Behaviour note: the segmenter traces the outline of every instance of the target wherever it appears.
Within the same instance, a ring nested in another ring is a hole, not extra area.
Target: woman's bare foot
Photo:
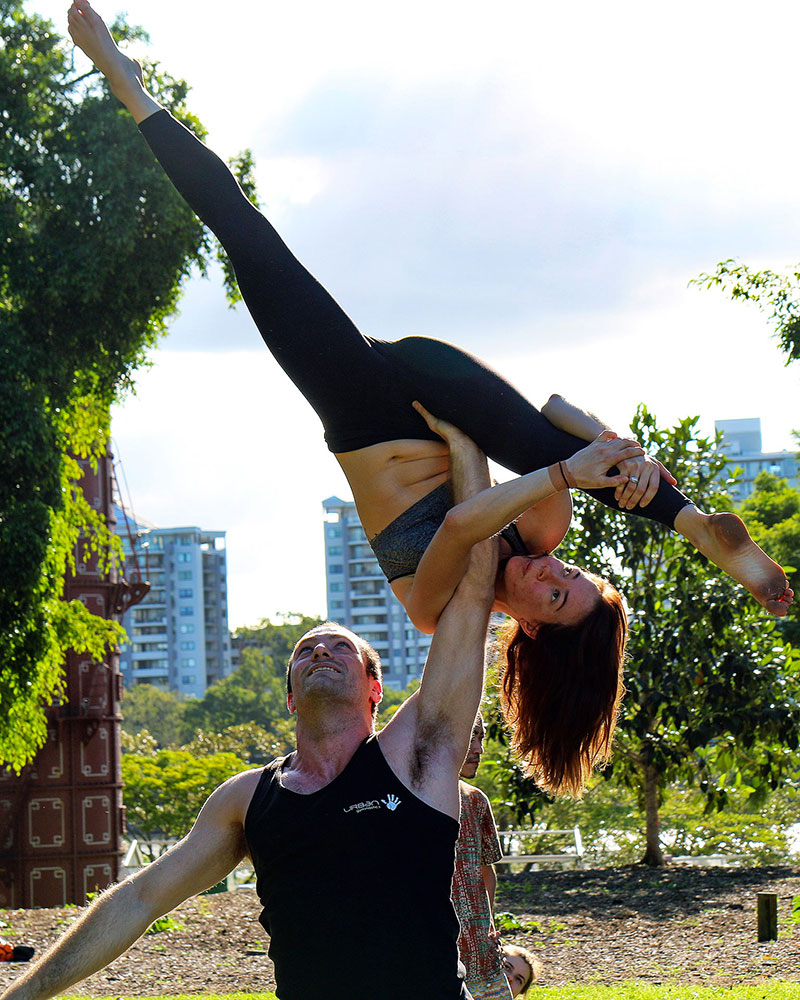
[[[747,589],[766,610],[780,618],[786,615],[793,600],[793,593],[784,572],[752,539],[743,521],[734,513],[703,514],[692,506],[681,509],[676,519],[675,528],[716,565]]]
[[[74,42],[92,61],[109,82],[112,92],[130,110],[137,122],[148,116],[161,107],[144,90],[141,65],[120,51],[101,17],[95,12],[87,0],[74,0],[68,12],[69,32]]]

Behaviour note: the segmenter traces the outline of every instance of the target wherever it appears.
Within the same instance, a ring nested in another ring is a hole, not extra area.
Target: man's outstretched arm
[[[252,775],[259,772],[247,772],[231,779],[216,790],[206,802],[189,834],[156,861],[101,895],[73,925],[67,933],[2,994],[1,1000],[47,1000],[106,966],[130,947],[155,919],[171,910],[185,899],[215,884],[237,865],[246,852],[242,823],[242,818],[254,786]]]
[[[459,813],[458,774],[463,763],[483,690],[485,647],[488,619],[494,600],[494,588],[497,565],[497,541],[489,538],[471,547],[466,572],[439,618],[418,691],[404,705],[380,734],[381,745],[399,777],[429,804],[457,818]],[[444,422],[437,421],[436,429],[450,445],[451,473],[456,503],[490,486],[486,457],[467,436]]]

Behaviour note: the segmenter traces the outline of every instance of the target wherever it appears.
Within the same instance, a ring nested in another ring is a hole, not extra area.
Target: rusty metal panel
[[[80,807],[80,838],[77,847],[79,851],[96,850],[101,846],[106,850],[112,849],[114,842],[116,811],[113,807],[113,797],[110,791],[104,792],[86,793],[81,796]]]
[[[42,792],[32,788],[29,793],[23,812],[22,837],[20,847],[25,855],[41,853],[60,854],[70,850],[71,846],[68,836],[68,826],[71,820],[68,796],[65,791],[52,789]]]
[[[75,779],[82,784],[88,782],[97,781],[107,783],[113,781],[114,769],[113,759],[115,734],[114,727],[111,723],[104,721],[97,724],[97,728],[88,739],[81,739],[77,746],[73,745],[73,750],[77,752],[78,758]]]
[[[20,899],[20,895],[17,889],[18,882],[17,865],[7,862],[0,862],[0,909],[14,909],[22,906]]]
[[[81,858],[77,859],[77,868],[78,890],[84,898],[90,893],[101,891],[106,888],[118,878],[119,860],[117,856],[95,856],[90,859]]]
[[[23,882],[26,908],[42,907],[47,908],[62,907],[67,905],[71,899],[69,872],[69,863],[67,859],[63,862],[44,861],[40,862],[27,862],[23,867]]]
[[[31,769],[31,778],[37,785],[60,785],[65,783],[69,780],[68,765],[68,748],[64,741],[59,738],[58,726],[51,723],[48,727],[46,743],[37,755]]]
[[[0,852],[8,852],[14,847],[16,827],[14,808],[16,804],[16,797],[13,792],[4,792],[0,789]]]
[[[119,737],[122,686],[117,652],[111,652],[101,664],[71,652],[65,659],[66,697],[48,711],[47,741],[33,763],[19,775],[0,767],[0,908],[29,907],[53,907],[85,902],[86,894],[106,887],[119,876],[124,828]],[[103,617],[112,618],[143,597],[149,587],[139,581],[130,586],[115,575],[100,577],[98,560],[80,541],[76,551],[76,574],[65,582],[65,599],[80,599],[90,611]],[[95,473],[88,462],[81,463],[84,474],[81,484],[88,502],[112,523],[111,461],[108,455]]]

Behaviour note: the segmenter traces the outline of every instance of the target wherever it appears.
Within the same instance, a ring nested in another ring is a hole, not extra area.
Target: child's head
[[[541,964],[535,956],[528,950],[522,947],[508,944],[502,946],[503,962],[505,973],[513,998],[526,993],[531,984],[537,981],[541,970]]]

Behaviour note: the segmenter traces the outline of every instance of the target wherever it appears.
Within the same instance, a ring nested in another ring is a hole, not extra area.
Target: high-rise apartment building
[[[185,696],[201,697],[209,685],[231,673],[230,640],[228,631],[225,532],[204,530],[194,526],[163,528],[133,523],[118,512],[117,527],[126,555],[126,574],[131,571],[134,549],[143,577],[151,583],[150,591],[141,603],[126,613],[122,620],[128,639],[121,651],[120,663],[125,687],[146,682]]]
[[[368,543],[353,503],[332,497],[323,501],[326,579],[327,585],[327,612],[329,617],[351,629],[370,643],[380,655],[384,672],[384,683],[394,688],[403,688],[421,674],[432,638],[419,633],[409,619],[403,607],[393,594]]]
[[[743,473],[731,488],[731,494],[739,502],[748,497],[754,491],[754,481],[759,472],[766,471],[787,480],[792,487],[798,488],[798,463],[796,453],[787,451],[771,452],[762,452],[761,418],[741,418],[715,421],[715,429],[723,433],[722,448],[729,460],[727,469],[731,472],[738,467],[742,469]]]

